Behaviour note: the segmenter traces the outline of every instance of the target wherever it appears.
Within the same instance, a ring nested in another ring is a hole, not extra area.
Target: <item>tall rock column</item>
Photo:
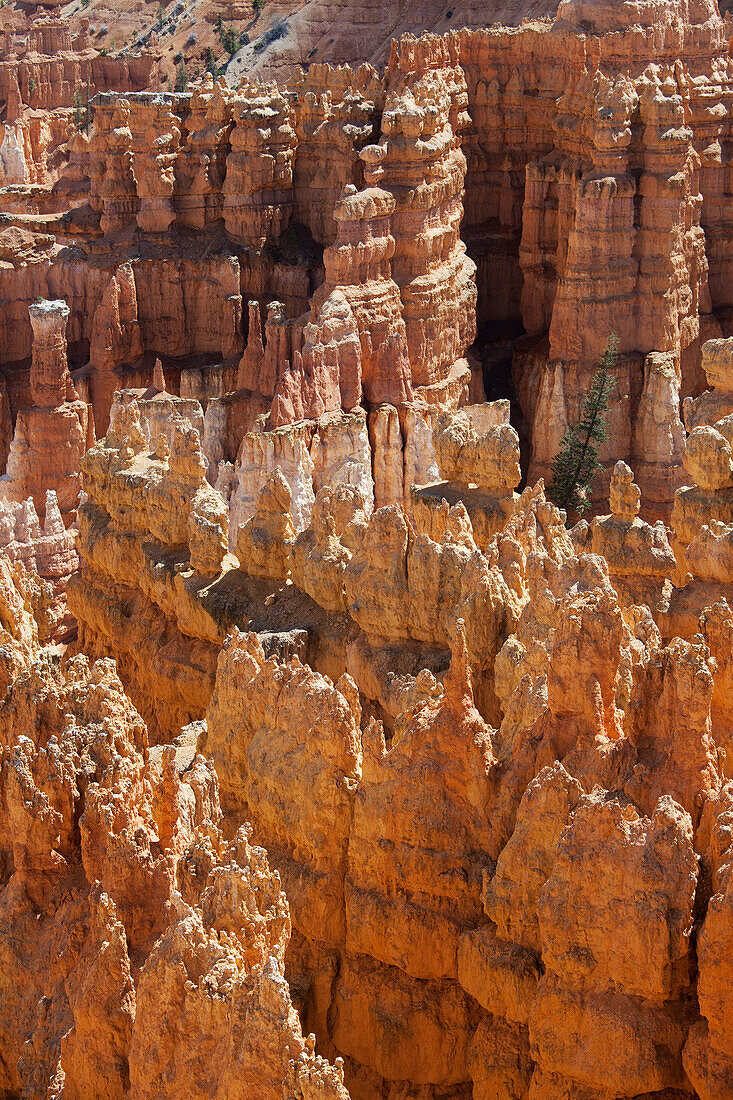
[[[337,229],[332,213],[344,187],[359,179],[359,150],[372,140],[377,100],[382,90],[374,72],[367,64],[352,74],[352,85],[344,90],[328,87],[335,74],[328,65],[313,65],[304,77],[295,102],[296,132],[299,140],[294,170],[294,189],[296,220],[310,229],[315,239],[326,245],[334,244]]]
[[[267,241],[277,240],[288,226],[293,208],[293,163],[296,138],[292,108],[275,84],[263,86],[252,84],[244,88],[235,102],[234,113],[235,126],[231,134],[231,152],[227,159],[227,172],[223,187],[224,199],[223,205],[226,230],[235,238],[253,249],[261,249]]]
[[[238,366],[237,387],[259,393],[260,376],[264,359],[264,344],[262,330],[260,303],[256,300],[249,300],[248,305],[248,337],[246,345]]]
[[[76,398],[68,368],[66,350],[66,326],[70,311],[64,300],[34,302],[28,307],[33,334],[32,357],[30,379],[32,401],[35,406],[46,408],[54,408],[60,405],[69,397]]]
[[[552,475],[552,463],[561,446],[563,438],[569,427],[564,389],[564,373],[562,363],[555,361],[541,367],[539,393],[536,401],[532,429],[532,453],[529,471],[529,483],[534,484],[541,476],[549,481]]]
[[[194,89],[190,103],[190,113],[186,120],[190,151],[187,156],[179,157],[176,166],[180,193],[177,203],[180,222],[194,229],[203,229],[208,224],[222,218],[223,197],[222,191],[226,168],[226,146],[232,118],[232,94],[223,86],[226,82],[221,77],[215,86],[211,74],[207,73],[202,85]]]
[[[634,449],[637,479],[641,490],[643,518],[653,522],[659,519],[669,522],[676,490],[689,481],[684,471],[685,432],[679,415],[680,401],[680,373],[678,359],[674,354],[653,352],[645,357],[643,390],[636,414],[634,436]]]
[[[700,226],[702,199],[699,190],[699,158],[692,145],[693,132],[685,123],[684,103],[676,78],[670,73],[661,76],[650,70],[639,87],[640,111],[643,123],[644,170],[639,185],[641,200],[636,249],[639,256],[638,300],[638,347],[642,350],[679,351],[684,389],[689,392],[699,380],[699,311],[710,312],[704,233]]]
[[[519,259],[525,277],[521,309],[527,331],[540,334],[548,329],[549,347],[539,355],[528,355],[524,366],[515,359],[515,374],[525,415],[532,426],[530,477],[547,476],[567,423],[577,419],[587,387],[612,332],[617,335],[622,354],[636,349],[635,291],[638,265],[634,255],[636,182],[629,169],[633,119],[639,105],[634,83],[624,76],[610,79],[599,72],[586,72],[558,101],[559,112],[554,122],[555,150],[527,167],[526,216]],[[609,441],[600,452],[602,462],[629,456],[631,448],[630,390],[631,363],[626,353],[618,357],[609,411]]]
[[[110,279],[92,321],[90,349],[90,359],[92,366],[92,394],[95,422],[101,433],[106,433],[114,393],[119,387],[119,379],[115,372],[115,367],[122,362],[133,362],[143,354],[143,340],[138,314],[137,293],[133,265],[128,262],[119,265]]]
[[[549,329],[557,288],[558,266],[561,262],[560,241],[562,228],[567,221],[570,205],[569,201],[578,173],[555,164],[551,155],[547,158],[527,163],[526,173],[519,261],[522,273],[521,313],[524,326],[528,333],[542,332]]]
[[[457,128],[462,115],[453,109],[451,90],[439,70],[430,71],[411,87],[389,93],[382,120],[383,144],[386,148],[383,186],[396,198],[391,230],[396,241],[391,273],[401,292],[413,385],[434,388],[424,395],[432,402],[451,400],[451,383],[460,388],[459,378],[467,376],[470,368],[463,357],[475,334],[476,287],[474,262],[469,259],[460,236],[466,163],[452,119]]]
[[[392,195],[379,186],[385,149],[380,145],[369,145],[362,152],[367,186],[360,192],[354,184],[346,184],[333,212],[337,227],[337,241],[324,251],[325,283],[314,295],[310,320],[303,330],[302,356],[296,355],[289,370],[280,377],[272,409],[272,424],[276,426],[342,409],[349,410],[360,404],[363,393],[370,405],[386,403],[397,405],[412,400],[409,356],[399,288],[392,278],[390,261],[395,249],[390,222],[396,206]]]
[[[66,325],[70,310],[64,300],[35,302],[29,308],[33,337],[31,381],[32,408],[18,410],[15,432],[8,459],[6,475],[0,481],[1,499],[20,501],[32,496],[38,516],[45,516],[47,490],[55,490],[61,512],[67,522],[73,520],[81,486],[81,460],[86,450],[94,441],[94,424],[91,407],[78,399],[69,374],[66,353]]]
[[[95,107],[93,115],[94,127],[93,136],[90,143],[89,177],[90,181],[89,204],[92,210],[101,215],[104,208],[102,189],[106,171],[106,157],[108,141],[112,128],[112,119],[115,112],[109,96],[101,96]]]
[[[94,113],[94,120],[97,131],[92,143],[90,206],[101,214],[100,226],[104,234],[116,233],[135,220],[139,204],[132,164],[132,134],[130,128],[130,106],[129,101],[106,92],[100,98],[100,102]]]
[[[636,348],[634,325],[634,296],[637,265],[633,255],[636,183],[628,170],[628,156],[632,138],[631,119],[639,102],[633,84],[625,77],[610,81],[598,73],[589,87],[585,82],[562,101],[564,109],[556,123],[557,143],[571,157],[576,157],[577,130],[579,125],[590,131],[592,164],[581,175],[573,174],[568,178],[569,192],[560,198],[558,214],[557,288],[549,331],[551,357],[579,363],[594,363],[602,353],[611,332],[618,334],[621,352]]]
[[[133,168],[140,205],[137,217],[137,225],[142,231],[150,233],[162,233],[167,231],[175,218],[172,200],[175,185],[174,166],[180,142],[181,130],[168,99],[161,95],[155,95],[150,103],[137,103],[133,118],[134,130]]]
[[[362,150],[366,187],[360,192],[353,184],[345,187],[334,211],[337,228],[337,241],[324,251],[325,284],[314,300],[320,306],[338,290],[343,294],[354,315],[361,345],[361,378],[343,370],[340,377],[341,405],[348,409],[360,403],[362,387],[367,401],[373,405],[384,403],[398,405],[413,398],[406,326],[404,322],[399,288],[392,277],[391,262],[395,249],[391,226],[396,204],[393,196],[380,185],[383,170],[381,166],[385,151],[383,146],[371,145]]]

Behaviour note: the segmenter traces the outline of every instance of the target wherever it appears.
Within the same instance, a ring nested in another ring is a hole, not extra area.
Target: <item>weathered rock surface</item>
[[[615,465],[610,487],[611,515],[598,517],[593,520],[590,529],[589,550],[606,558],[610,577],[623,605],[647,605],[657,618],[669,589],[669,577],[675,573],[676,562],[663,524],[659,520],[653,527],[639,518],[641,490],[634,482],[633,472],[624,462]]]
[[[28,81],[42,77],[44,104],[77,68],[33,60],[73,45],[62,21],[40,19],[28,42],[29,57],[2,60],[4,179],[26,172],[26,186],[0,195],[0,335],[4,344],[0,449],[10,451],[0,518],[0,970],[0,1090],[12,1095],[199,1096],[374,1100],[692,1100],[733,1096],[731,817],[733,580],[733,362],[728,155],[733,88],[728,28],[715,3],[595,4],[566,0],[544,18],[487,27],[371,44],[386,68],[323,65],[328,35],[302,39],[298,73],[280,82],[294,45],[250,51],[269,82],[194,82],[184,91],[99,92],[91,138],[73,138],[57,186],[41,175],[61,145],[57,108],[31,119]],[[592,519],[569,531],[541,485],[613,330],[620,337]],[[385,21],[366,6],[355,43]],[[394,31],[414,10],[390,11]]]
[[[494,534],[501,530],[514,509],[516,498],[513,490],[521,480],[519,440],[517,433],[508,420],[508,401],[469,406],[456,413],[440,413],[436,419],[432,441],[439,470],[443,481],[412,488],[410,498],[413,517],[419,531],[440,539],[451,506],[459,502],[466,508],[477,544],[484,550]]]
[[[78,399],[68,368],[66,350],[66,326],[69,310],[64,301],[35,302],[29,309],[33,328],[33,350],[30,375],[31,408],[19,410],[5,474],[0,481],[1,499],[19,502],[31,497],[39,514],[45,515],[46,493],[52,491],[66,521],[73,521],[81,484],[81,458],[94,440],[94,421],[91,407]]]
[[[486,27],[475,5],[460,5],[444,17],[455,30],[413,38],[405,11],[394,12],[389,38],[369,43],[366,28],[389,17],[372,9],[359,26],[311,40],[306,17],[296,73],[293,35],[272,11],[273,31],[242,51],[230,71],[256,70],[282,81],[246,79],[237,90],[207,76],[179,93],[130,90],[162,42],[121,57],[91,57],[94,124],[90,143],[73,138],[51,220],[37,221],[49,196],[29,194],[15,201],[14,229],[32,230],[37,246],[12,273],[13,286],[0,317],[16,367],[31,339],[19,306],[40,293],[68,299],[74,354],[86,369],[98,429],[105,431],[116,370],[128,385],[143,352],[177,358],[171,392],[197,375],[198,397],[220,399],[238,388],[230,360],[241,358],[249,335],[241,299],[284,306],[277,342],[266,354],[266,369],[238,385],[266,402],[274,429],[366,403],[396,444],[395,415],[400,418],[404,502],[412,484],[407,427],[413,400],[444,409],[479,400],[480,370],[468,352],[478,321],[520,326],[526,337],[508,342],[531,483],[547,473],[564,429],[575,417],[599,356],[613,330],[621,340],[610,410],[611,440],[601,455],[608,475],[618,458],[631,462],[642,490],[642,518],[668,520],[675,491],[684,481],[678,399],[702,401],[689,424],[705,416],[700,384],[707,368],[722,400],[730,303],[727,273],[728,209],[723,151],[729,138],[728,34],[715,4],[685,10],[681,23],[669,3],[660,1],[627,20],[625,9],[589,17],[571,2],[553,8],[504,4],[492,15],[525,25]],[[79,87],[77,67],[64,59],[71,47],[85,53],[90,39],[86,24],[75,41],[64,21],[41,19],[21,46],[14,26],[3,74],[13,127],[6,159],[46,120],[26,118],[28,106],[53,112]],[[133,275],[120,318],[104,285]],[[376,493],[379,503],[393,503],[398,455],[392,453],[389,473]],[[382,77],[371,66],[329,66],[323,58],[362,61],[367,54],[388,61]],[[251,422],[216,456],[231,463]],[[142,250],[127,249],[131,233],[141,236]],[[420,26],[441,22],[422,12]],[[171,44],[183,28],[164,32]]]
[[[463,503],[442,510],[440,531],[419,531],[397,504],[375,509],[359,484],[340,478],[313,491],[315,468],[342,459],[334,428],[350,421],[363,432],[363,415],[342,413],[297,430],[252,431],[249,445],[283,446],[247,520],[230,531],[243,497],[226,502],[208,482],[197,432],[168,405],[171,433],[150,444],[133,400],[115,401],[110,433],[84,457],[86,500],[80,508],[80,573],[70,583],[71,606],[79,621],[78,649],[117,657],[121,676],[148,713],[155,740],[170,739],[185,723],[199,722],[198,745],[217,770],[229,830],[249,819],[282,877],[295,928],[284,964],[305,1029],[315,1031],[329,1057],[343,1056],[346,1088],[366,1100],[420,1087],[428,1094],[619,1097],[671,1092],[692,1097],[691,1079],[718,1082],[728,1037],[713,1000],[701,1000],[693,945],[708,909],[707,874],[714,858],[713,819],[724,792],[729,733],[730,580],[698,546],[707,527],[684,550],[697,573],[683,586],[664,528],[639,519],[640,493],[628,465],[617,463],[611,483],[611,514],[569,532],[539,485],[515,497],[518,443],[503,406],[479,405],[435,421],[434,444],[440,467],[503,497],[509,518],[479,549]],[[726,420],[691,433],[685,459],[714,501],[725,478]],[[701,609],[668,645],[661,642],[680,601],[696,583]],[[300,469],[310,477],[310,492],[295,496],[281,461],[293,439],[300,439]],[[591,1052],[598,1035],[614,1054],[605,1066]],[[395,1031],[384,1024],[397,1013],[406,1023]],[[708,934],[726,942],[714,918]]]
[[[45,604],[43,617],[38,609],[36,614],[41,642],[66,641],[76,625],[68,610],[66,598],[66,587],[71,576],[77,570],[79,561],[74,528],[66,529],[53,490],[48,490],[46,497],[45,522],[41,526],[31,498],[22,503],[0,503],[0,556],[10,562],[21,562],[29,576],[47,582],[51,590]]]
[[[148,752],[145,726],[124,694],[111,662],[76,658],[58,668],[42,656],[13,683],[0,711],[3,883],[0,895],[3,1013],[0,1035],[3,1090],[38,1095],[60,1087],[63,1095],[151,1096],[210,1095],[304,1098],[346,1098],[341,1071],[314,1054],[313,1040],[304,1040],[283,973],[284,954],[290,933],[288,902],[262,848],[252,845],[252,827],[242,826],[229,844],[222,838],[217,778],[209,762],[190,754],[184,764],[170,745],[155,757]]]

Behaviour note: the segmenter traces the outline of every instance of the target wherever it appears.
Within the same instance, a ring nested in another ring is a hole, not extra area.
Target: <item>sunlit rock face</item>
[[[292,30],[231,62],[248,68],[239,88],[208,75],[178,92],[167,89],[161,42],[101,65],[87,26],[77,41],[64,20],[3,11],[2,122],[0,207],[0,918],[0,1091],[9,1096],[335,1100],[718,1100],[733,1096],[731,820],[733,812],[733,371],[728,164],[732,91],[728,30],[714,3],[563,1],[555,11],[508,1],[491,18],[466,5],[439,14],[444,34],[398,34],[438,15],[339,0],[292,11]],[[606,429],[586,516],[576,524],[545,495],[553,461],[614,332]],[[68,134],[79,55],[95,70],[91,125]]]

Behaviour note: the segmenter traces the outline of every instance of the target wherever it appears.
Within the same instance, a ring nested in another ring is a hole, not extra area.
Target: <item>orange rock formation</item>
[[[106,56],[106,52],[94,48],[89,38],[89,20],[83,21],[76,35],[69,20],[37,9],[27,14],[15,11],[21,18],[0,28],[2,47],[0,54],[0,100],[3,104],[3,119],[0,125],[0,184],[16,185],[16,195],[36,197],[55,183],[69,140],[69,124],[73,122],[72,107],[104,90],[132,91],[144,89],[153,75],[156,59],[149,49],[133,55]],[[49,205],[56,210],[51,192]]]
[[[612,485],[612,513],[570,536],[539,486],[508,504],[509,520],[478,550],[466,508],[459,502],[445,514],[439,539],[413,530],[395,506],[369,513],[359,489],[345,485],[317,492],[310,527],[297,534],[288,480],[278,471],[264,488],[256,511],[236,537],[240,568],[208,554],[209,588],[187,587],[187,571],[206,577],[191,544],[173,595],[164,598],[163,577],[127,574],[127,600],[158,602],[179,655],[205,634],[203,613],[214,615],[213,591],[228,592],[225,616],[233,629],[220,650],[198,748],[214,761],[230,826],[250,819],[282,876],[295,930],[285,967],[302,1019],[332,1057],[342,1056],[351,1097],[373,1098],[398,1088],[503,1097],[586,1094],[608,1098],[665,1092],[695,1096],[692,1080],[717,1074],[726,1033],[718,1007],[695,1009],[695,933],[706,913],[701,875],[714,858],[712,831],[725,790],[727,665],[722,655],[732,625],[727,603],[709,609],[688,634],[664,646],[655,622],[673,613],[677,566],[662,528],[637,519],[639,496],[628,467],[618,465]],[[83,647],[117,653],[131,690],[140,692],[141,676],[89,597],[91,577],[109,599],[113,591],[100,566],[122,539],[122,480],[105,482],[110,545],[105,554],[82,509],[82,583],[73,590]],[[132,461],[146,478],[145,500],[164,500],[175,484],[147,453],[132,405],[128,422],[84,461],[91,489],[101,461],[123,474]],[[488,407],[484,437],[451,419],[437,452],[468,478],[475,455],[502,437],[515,464],[517,443],[504,429],[503,411]],[[157,661],[157,677],[181,678],[160,661],[165,650],[135,636],[148,664]],[[182,716],[158,705],[158,736],[174,736]],[[597,1040],[614,1055],[600,1062],[591,1052]],[[258,590],[266,612],[242,603]],[[159,678],[159,698],[172,698]]]
[[[217,779],[209,761],[166,747],[161,755],[148,752],[145,726],[125,696],[111,662],[76,659],[56,669],[41,655],[30,665],[28,675],[12,685],[0,715],[3,861],[8,871],[0,897],[3,930],[2,1088],[37,1096],[54,1086],[71,1095],[175,1097],[185,1088],[197,1095],[251,1096],[346,1100],[341,1071],[314,1054],[314,1040],[304,1040],[283,974],[283,960],[290,933],[289,905],[262,849],[253,845],[251,828],[242,827],[229,843],[222,838]],[[26,971],[26,981],[17,982],[18,968]]]
[[[0,88],[7,87],[1,178],[32,162],[20,189],[3,188],[0,234],[0,450],[8,456],[0,494],[0,1091],[9,1096],[226,1097],[303,1100],[722,1100],[733,1095],[731,819],[733,812],[733,393],[727,168],[732,90],[728,25],[713,0],[604,5],[562,0],[556,12],[520,23],[383,41],[352,47],[385,67],[323,65],[312,5],[294,18],[312,55],[294,68],[292,42],[242,55],[269,77],[236,87],[208,76],[178,92],[140,85],[132,58],[98,69],[91,134],[68,139],[70,81],[90,44],[55,16],[24,26],[26,58],[4,15]],[[620,338],[593,512],[571,530],[542,483],[612,331]],[[33,116],[29,79],[44,83]],[[365,10],[363,26],[382,27],[382,14]]]
[[[0,481],[2,499],[20,501],[32,496],[37,512],[45,514],[47,490],[53,491],[62,514],[71,520],[74,516],[81,483],[81,458],[94,439],[94,422],[90,406],[79,400],[68,371],[66,351],[66,324],[70,309],[64,301],[40,301],[31,305],[29,310],[33,329],[33,347],[30,374],[31,408],[18,410],[15,432],[8,457],[6,473]]]

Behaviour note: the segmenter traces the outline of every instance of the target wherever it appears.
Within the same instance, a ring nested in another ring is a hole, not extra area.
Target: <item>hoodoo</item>
[[[8,0],[0,17],[0,1096],[37,1100],[733,1100],[733,219],[729,175],[733,101],[730,16],[713,0],[513,0],[443,5],[391,0],[118,3]]]
[[[63,515],[73,522],[81,488],[81,461],[87,449],[94,441],[94,422],[91,407],[78,398],[67,364],[66,331],[70,307],[62,300],[39,300],[28,306],[33,335],[30,374],[31,407],[18,410],[5,473],[0,482],[1,498],[20,502],[31,497],[39,513],[45,514],[46,491],[53,491]]]

